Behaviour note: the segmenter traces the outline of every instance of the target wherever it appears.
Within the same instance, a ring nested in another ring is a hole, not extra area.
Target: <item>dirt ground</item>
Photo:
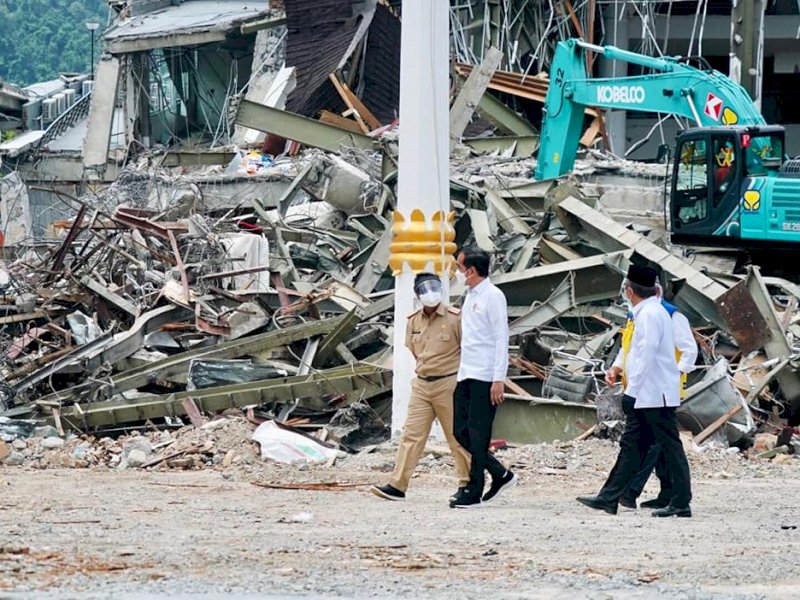
[[[345,458],[332,467],[291,467],[259,464],[245,470],[133,470],[0,467],[0,598],[150,598],[187,596],[209,598],[595,598],[797,598],[800,593],[800,482],[797,458],[779,464],[748,460],[724,452],[691,458],[695,495],[693,519],[653,519],[647,510],[621,512],[615,517],[580,506],[573,497],[598,490],[617,449],[609,441],[593,440],[559,447],[544,445],[508,450],[499,455],[518,472],[522,484],[496,503],[476,510],[448,509],[447,498],[454,488],[448,456],[426,455],[405,502],[389,502],[370,495],[366,485],[384,482],[393,460],[392,446],[365,456]],[[363,485],[339,491],[273,490],[252,484],[332,481]]]

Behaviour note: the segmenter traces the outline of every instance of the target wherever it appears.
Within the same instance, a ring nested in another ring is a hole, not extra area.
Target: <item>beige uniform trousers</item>
[[[425,448],[434,419],[438,419],[442,427],[447,442],[452,452],[460,488],[469,482],[470,455],[456,440],[453,434],[453,396],[456,384],[456,375],[432,382],[428,382],[415,378],[412,382],[412,388],[407,417],[401,438],[395,465],[389,484],[401,491],[406,492],[411,477]]]

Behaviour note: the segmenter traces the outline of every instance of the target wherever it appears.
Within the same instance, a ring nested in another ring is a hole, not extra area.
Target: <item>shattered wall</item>
[[[7,246],[15,245],[24,241],[30,241],[32,232],[31,214],[27,189],[22,179],[18,173],[14,172],[0,179],[0,245]]]

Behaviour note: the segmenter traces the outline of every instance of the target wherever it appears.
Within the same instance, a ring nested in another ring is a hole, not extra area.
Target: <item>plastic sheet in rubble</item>
[[[255,364],[252,360],[199,360],[195,359],[191,361],[187,381],[187,390],[194,390],[241,383],[245,383],[262,380],[289,376],[288,371],[269,366]]]
[[[40,424],[33,420],[13,419],[6,417],[0,417],[0,437],[3,441],[10,442],[17,439],[27,438],[32,436],[36,427]]]
[[[305,434],[283,427],[272,421],[268,421],[261,424],[253,434],[252,439],[261,445],[261,458],[283,463],[323,463],[335,458],[338,454],[337,450]]]

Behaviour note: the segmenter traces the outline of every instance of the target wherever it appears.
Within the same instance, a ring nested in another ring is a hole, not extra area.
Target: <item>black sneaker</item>
[[[373,486],[370,488],[370,492],[377,496],[384,498],[384,499],[396,501],[405,499],[405,493],[388,484],[383,486]]]
[[[450,501],[455,500],[466,493],[467,487],[465,486],[461,486],[463,487],[459,487],[457,491],[450,497]]]
[[[481,500],[485,503],[489,502],[496,498],[502,491],[514,487],[517,483],[517,478],[515,474],[509,470],[506,470],[505,474],[498,480],[493,479],[490,488],[483,496]]]
[[[456,498],[450,501],[450,508],[480,508],[482,504],[480,497],[472,497],[465,493],[463,493]]]

